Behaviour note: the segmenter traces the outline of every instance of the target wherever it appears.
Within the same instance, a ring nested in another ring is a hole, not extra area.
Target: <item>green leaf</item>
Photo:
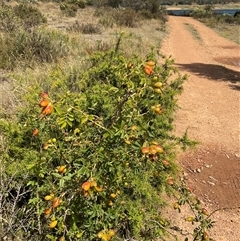
[[[37,186],[37,182],[35,181],[29,181],[27,184],[27,186]]]
[[[112,86],[113,87],[110,87],[109,91],[112,92],[116,93],[120,90],[116,87]]]
[[[88,120],[88,116],[85,116],[81,118],[81,124],[83,124],[87,122]]]
[[[65,121],[60,124],[61,129],[62,129],[66,128],[67,124],[67,122]]]
[[[65,180],[63,178],[61,179],[60,179],[59,183],[59,187],[62,188],[64,187]]]
[[[110,134],[107,132],[103,134],[103,139],[104,139],[108,138]]]
[[[37,204],[39,202],[39,198],[36,197],[31,199],[28,201],[28,204]]]
[[[36,163],[32,162],[34,163],[27,164],[26,168],[28,169],[26,170],[30,170],[36,166]]]
[[[52,173],[53,176],[58,178],[62,178],[62,175],[58,173]]]

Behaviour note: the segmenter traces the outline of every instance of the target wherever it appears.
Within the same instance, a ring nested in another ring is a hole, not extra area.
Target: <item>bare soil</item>
[[[162,46],[161,51],[164,55],[171,56],[175,59],[175,63],[182,73],[186,73],[189,77],[187,82],[184,85],[184,92],[179,98],[179,109],[176,114],[176,134],[180,136],[188,129],[189,137],[200,142],[195,149],[179,155],[178,159],[183,168],[187,180],[187,184],[193,188],[194,192],[206,207],[211,211],[221,209],[212,216],[216,223],[211,233],[211,239],[218,241],[240,241],[240,235],[240,121],[240,46],[219,36],[215,32],[198,21],[188,17],[169,16],[169,34]],[[171,212],[168,214],[174,218],[177,224],[182,222],[183,228],[189,229],[182,220],[182,216]],[[198,38],[186,28],[186,25],[192,25],[200,37]]]

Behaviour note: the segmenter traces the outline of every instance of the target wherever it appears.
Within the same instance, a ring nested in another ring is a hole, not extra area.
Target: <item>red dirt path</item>
[[[218,212],[213,217],[217,222],[211,234],[215,241],[240,241],[240,122],[240,46],[219,36],[212,30],[201,23],[191,18],[169,16],[169,36],[162,45],[161,52],[167,56],[171,55],[174,59],[181,72],[185,73],[189,76],[188,80],[184,85],[184,92],[179,98],[179,109],[176,116],[176,134],[180,136],[188,129],[188,133],[191,138],[200,142],[195,151],[188,152],[179,156],[179,161],[182,165],[189,185],[193,187],[195,193],[210,210],[218,208],[234,208]],[[196,38],[189,30],[188,25],[195,29],[200,37]]]

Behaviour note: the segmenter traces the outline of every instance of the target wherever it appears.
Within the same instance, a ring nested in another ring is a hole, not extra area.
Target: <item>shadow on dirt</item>
[[[208,64],[199,63],[185,64],[176,63],[176,64],[180,70],[186,70],[192,73],[201,77],[207,78],[211,80],[218,81],[228,81],[232,83],[231,88],[235,89],[236,90],[240,90],[240,86],[235,86],[234,84],[240,83],[240,72],[230,69],[220,65]]]
[[[232,88],[234,90],[240,91],[240,85],[235,84],[237,85],[233,84],[229,84],[230,88]]]

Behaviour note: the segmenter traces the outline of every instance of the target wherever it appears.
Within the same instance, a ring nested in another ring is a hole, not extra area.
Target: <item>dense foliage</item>
[[[109,240],[111,236],[122,237],[133,237],[148,240],[163,235],[164,230],[156,224],[161,221],[161,207],[164,202],[161,196],[164,192],[169,192],[174,184],[177,170],[174,160],[174,152],[171,146],[177,141],[170,133],[172,129],[173,114],[176,107],[176,95],[182,91],[182,84],[185,78],[178,74],[175,78],[171,77],[176,70],[172,65],[172,60],[167,60],[161,65],[156,65],[153,58],[149,56],[147,64],[137,58],[125,59],[123,55],[116,50],[105,53],[98,53],[91,57],[86,64],[88,70],[76,79],[71,80],[73,73],[65,73],[58,69],[53,71],[44,90],[49,93],[43,93],[39,96],[40,89],[34,87],[29,93],[29,104],[19,112],[15,121],[1,120],[1,131],[4,135],[8,147],[4,150],[2,162],[7,175],[14,178],[9,182],[14,194],[5,197],[14,203],[13,196],[21,208],[22,212],[16,212],[15,223],[20,220],[24,209],[29,215],[24,227],[28,230],[24,235],[35,240],[42,240],[46,238],[55,240],[64,235],[67,240],[75,240],[82,235],[82,240],[94,240],[98,239]],[[27,194],[22,201],[16,193],[21,189]],[[23,228],[19,225],[16,229],[16,234],[21,234]],[[5,212],[4,218],[8,218],[9,213]]]

